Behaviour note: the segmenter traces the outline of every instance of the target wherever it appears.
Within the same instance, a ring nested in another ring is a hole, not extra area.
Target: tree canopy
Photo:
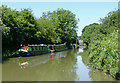
[[[20,44],[54,44],[65,43],[69,44],[72,43],[76,43],[77,39],[77,35],[76,30],[78,26],[77,25],[78,21],[75,17],[75,13],[74,15],[71,11],[62,9],[58,9],[52,12],[48,11],[50,12],[43,13],[43,15],[39,18],[35,18],[33,14],[31,9],[22,9],[21,11],[13,10],[9,8],[6,6],[2,6],[1,8],[0,6],[2,13],[2,31],[3,51],[11,51],[11,52],[16,50],[19,48]]]
[[[75,13],[74,15],[71,11],[62,9],[58,9],[58,10],[51,12],[50,11],[46,13],[43,13],[43,16],[39,19],[46,19],[52,22],[54,26],[54,28],[57,28],[51,31],[56,32],[55,35],[56,33],[57,38],[56,43],[75,43],[76,39],[77,39],[77,35],[76,30],[78,27],[77,25],[78,21],[75,17]]]

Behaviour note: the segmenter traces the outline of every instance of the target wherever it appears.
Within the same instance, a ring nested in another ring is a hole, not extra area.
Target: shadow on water
[[[2,63],[3,63],[9,60],[9,58],[2,58]]]

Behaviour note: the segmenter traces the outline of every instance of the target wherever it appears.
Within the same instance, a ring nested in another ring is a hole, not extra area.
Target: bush
[[[91,43],[89,47],[89,54],[90,52],[89,57],[89,61],[92,67],[103,70],[105,72],[110,73],[113,77],[117,78],[117,77],[120,72],[119,70],[118,72],[119,59],[118,44],[118,32],[114,32],[109,35],[103,38],[103,40],[97,40]]]

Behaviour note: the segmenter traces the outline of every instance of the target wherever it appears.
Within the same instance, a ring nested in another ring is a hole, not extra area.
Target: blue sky
[[[51,11],[51,12],[58,9],[58,8],[62,8],[68,10],[69,10],[77,16],[75,17],[80,19],[80,21],[78,23],[78,27],[79,27],[77,32],[79,37],[82,33],[81,32],[83,28],[87,25],[91,24],[92,23],[99,23],[100,18],[104,18],[110,11],[113,11],[118,9],[118,2],[2,2],[3,5],[7,5],[9,7],[13,9],[15,9],[19,11],[22,9],[20,8],[29,8],[34,12],[31,12],[35,15],[34,16],[38,18],[41,17],[43,12]]]

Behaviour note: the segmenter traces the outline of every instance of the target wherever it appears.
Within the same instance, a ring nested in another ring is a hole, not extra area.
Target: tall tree
[[[52,22],[56,23],[57,25],[56,33],[58,33],[59,38],[60,36],[61,42],[62,43],[70,43],[72,35],[75,34],[75,35],[73,36],[77,36],[73,38],[75,39],[73,40],[76,40],[77,37],[78,36],[76,34],[78,33],[74,32],[76,33],[71,33],[72,29],[74,31],[77,31],[75,30],[79,27],[77,25],[78,21],[75,17],[75,13],[74,15],[71,11],[62,9],[58,9],[58,10],[51,12],[50,11],[46,13],[43,13],[43,14],[42,18],[52,20]]]

